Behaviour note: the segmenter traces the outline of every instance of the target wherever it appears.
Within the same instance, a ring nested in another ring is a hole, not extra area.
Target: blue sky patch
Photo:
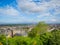
[[[38,23],[36,22],[44,21],[48,23],[60,23],[59,18],[60,20],[60,1],[58,0],[0,0],[0,24],[5,23]]]

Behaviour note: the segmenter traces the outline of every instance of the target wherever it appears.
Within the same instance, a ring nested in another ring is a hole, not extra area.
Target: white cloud
[[[31,2],[27,0],[18,0],[18,5],[22,9],[22,11],[29,11],[29,12],[40,12],[44,10],[46,10],[45,6],[42,5],[42,6],[38,6],[34,2]],[[43,7],[42,6],[43,6]]]
[[[58,0],[52,0],[48,2],[47,2],[44,0],[43,1],[38,4],[40,5],[36,5],[36,3],[34,2],[30,2],[34,0],[17,0],[18,6],[18,7],[22,9],[22,11],[27,12],[25,11],[32,13],[38,13],[45,12],[51,8],[54,8],[56,11],[58,6],[59,8],[60,4],[60,1]],[[58,13],[57,11],[56,13]],[[59,10],[59,12],[60,12],[60,11]]]
[[[53,16],[49,13],[44,13],[36,16],[38,17],[36,18],[48,17]]]
[[[14,16],[19,15],[19,12],[17,10],[10,6],[6,6],[8,7],[0,8],[0,14],[7,15],[13,15]]]
[[[58,20],[54,19],[51,19],[52,22],[56,22]]]

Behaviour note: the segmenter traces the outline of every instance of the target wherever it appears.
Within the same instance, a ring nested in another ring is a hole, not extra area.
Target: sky
[[[11,23],[9,24],[16,23],[37,23],[41,21],[43,21],[47,23],[60,23],[60,0],[0,0],[0,24],[7,24]]]

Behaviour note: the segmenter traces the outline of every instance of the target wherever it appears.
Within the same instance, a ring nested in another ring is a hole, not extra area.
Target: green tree
[[[60,30],[54,30],[50,33],[52,33],[53,37],[49,39],[49,45],[60,45]]]
[[[31,43],[31,39],[28,37],[23,37],[19,36],[21,37],[14,37],[15,43],[18,45],[30,45]]]
[[[6,45],[6,36],[1,34],[0,37],[0,42],[4,45]]]
[[[43,43],[43,45],[49,45],[49,39],[53,37],[53,35],[49,32],[45,33],[40,35],[40,39]]]
[[[33,37],[35,37],[36,36],[44,33],[47,32],[49,26],[45,23],[43,22],[39,22],[28,34],[28,36]]]

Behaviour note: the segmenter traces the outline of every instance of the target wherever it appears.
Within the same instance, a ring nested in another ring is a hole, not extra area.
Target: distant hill
[[[36,25],[32,23],[22,23],[20,24],[0,24],[0,26],[20,26],[18,25],[22,26],[31,25]]]

